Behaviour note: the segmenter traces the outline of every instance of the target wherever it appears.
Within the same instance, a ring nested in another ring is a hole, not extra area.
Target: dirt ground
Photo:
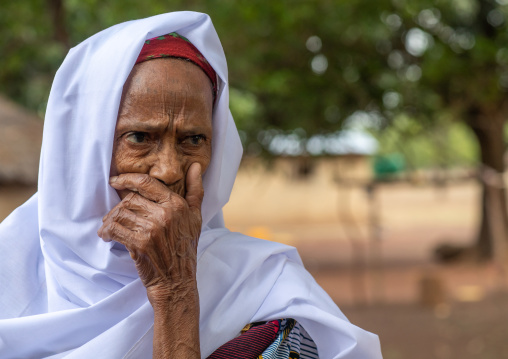
[[[36,191],[36,186],[10,185],[0,185],[0,222],[11,213],[14,209],[22,204],[32,196]]]
[[[260,190],[259,184],[248,187],[247,179],[240,176],[239,181],[247,190],[241,193],[236,190],[225,210],[226,223],[233,229],[269,240],[282,242],[297,247],[304,263],[320,285],[327,291],[351,322],[380,336],[384,359],[499,359],[508,358],[508,295],[504,290],[499,268],[491,264],[476,265],[470,262],[447,265],[436,264],[432,255],[433,247],[444,242],[466,245],[474,240],[477,219],[476,206],[480,191],[474,182],[455,185],[447,190],[403,185],[387,186],[379,190],[377,197],[378,214],[377,232],[372,232],[368,200],[362,188],[345,190],[327,187],[323,184],[306,187],[300,183],[289,185],[275,183]],[[34,188],[0,188],[0,220],[29,197],[36,189]],[[438,305],[422,305],[422,281],[429,278],[437,284]],[[310,213],[308,205],[302,213],[301,207],[310,202],[321,202],[324,206],[315,206]]]
[[[381,277],[365,269],[359,270],[340,266],[334,267],[329,265],[322,267],[314,261],[306,261],[306,250],[300,250],[304,261],[316,280],[331,296],[351,322],[360,327],[377,334],[380,338],[384,359],[499,359],[508,358],[508,293],[501,290],[499,284],[500,277],[496,268],[491,265],[457,264],[444,266],[432,264],[413,264],[409,263],[383,266]],[[422,277],[437,278],[442,285],[444,294],[443,299],[436,305],[423,305],[422,300]],[[381,280],[382,285],[378,286],[375,292],[374,280]]]
[[[352,322],[365,329],[378,334],[380,338],[384,359],[499,359],[508,358],[508,313],[507,309],[508,295],[500,295],[490,296],[479,302],[455,302],[450,305],[449,312],[444,314],[437,311],[422,308],[414,304],[388,304],[363,307],[342,307],[343,311]]]

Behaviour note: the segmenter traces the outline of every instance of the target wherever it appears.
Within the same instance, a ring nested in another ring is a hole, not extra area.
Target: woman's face
[[[201,166],[201,172],[204,173],[209,164],[211,157],[212,125],[212,112],[213,100],[210,80],[200,68],[190,62],[179,59],[166,58],[151,60],[135,65],[124,86],[115,132],[111,168],[111,176],[127,173],[140,173],[147,174],[159,180],[180,196],[185,196],[185,178],[191,163],[198,162]],[[122,199],[128,194],[128,190],[118,191]]]

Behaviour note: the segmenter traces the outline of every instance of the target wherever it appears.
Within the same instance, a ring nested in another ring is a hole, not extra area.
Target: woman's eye
[[[203,135],[194,135],[186,138],[184,142],[195,146],[199,145],[205,140],[205,136]]]
[[[141,143],[145,142],[147,138],[147,134],[143,132],[134,132],[126,136],[127,140],[133,143]]]

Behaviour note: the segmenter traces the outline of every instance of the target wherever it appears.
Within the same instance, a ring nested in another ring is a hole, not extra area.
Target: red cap
[[[215,104],[215,100],[217,92],[217,77],[215,71],[198,49],[186,38],[174,32],[169,34],[153,38],[145,41],[145,43],[136,61],[136,64],[149,60],[157,58],[164,58],[168,57],[188,59],[189,60],[202,69],[212,82],[213,88],[213,98]]]

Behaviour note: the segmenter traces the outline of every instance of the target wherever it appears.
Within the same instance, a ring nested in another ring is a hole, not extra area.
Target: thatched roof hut
[[[37,184],[38,168],[42,138],[43,121],[38,117],[2,96],[0,97],[0,183],[17,183],[30,185]]]

